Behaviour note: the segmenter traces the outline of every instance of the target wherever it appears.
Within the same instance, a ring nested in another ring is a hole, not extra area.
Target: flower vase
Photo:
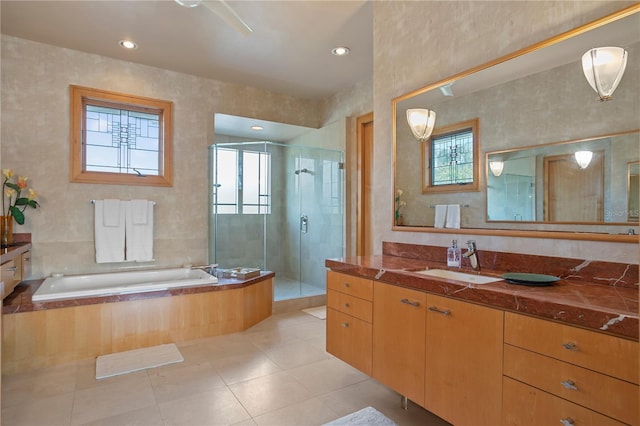
[[[404,220],[402,215],[398,215],[397,219],[396,220],[396,225],[399,226],[405,225],[404,224]]]
[[[10,246],[13,242],[13,216],[0,216],[0,242],[2,247]]]

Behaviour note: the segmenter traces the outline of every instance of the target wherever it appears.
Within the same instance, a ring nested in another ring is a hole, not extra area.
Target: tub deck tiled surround
[[[464,285],[459,282],[420,275],[412,271],[427,268],[446,269],[446,248],[440,247],[384,242],[382,255],[333,259],[326,260],[326,266],[335,271],[356,275],[502,309],[536,316],[636,340],[639,334],[638,265],[518,254],[478,250],[482,275],[500,276],[506,272],[531,272],[558,276],[562,279],[550,287],[532,287],[511,284],[505,281],[479,285]],[[465,259],[461,272],[473,272]]]

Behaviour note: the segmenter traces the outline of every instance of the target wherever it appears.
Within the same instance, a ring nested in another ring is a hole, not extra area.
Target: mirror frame
[[[499,64],[555,44],[640,12],[640,2],[633,5],[588,23],[545,40],[469,69],[392,99],[392,156],[393,178],[393,191],[394,197],[397,185],[396,168],[397,164],[396,149],[397,112],[396,107],[399,102],[438,88]],[[454,229],[427,227],[401,226],[396,225],[394,215],[395,210],[392,208],[391,222],[393,231],[477,235],[513,237],[557,239],[630,243],[640,244],[640,239],[639,235],[613,234],[606,234],[594,232],[582,232],[560,231],[500,229],[480,228],[468,228]],[[392,203],[395,203],[395,198],[392,197]]]

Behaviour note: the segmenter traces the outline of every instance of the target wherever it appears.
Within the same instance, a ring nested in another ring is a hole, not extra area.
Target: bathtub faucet
[[[191,265],[191,269],[198,269],[210,274],[216,276],[216,272],[218,265],[219,264],[208,264],[210,265],[192,266]]]

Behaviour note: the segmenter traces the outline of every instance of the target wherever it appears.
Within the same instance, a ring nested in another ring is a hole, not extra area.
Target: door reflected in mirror
[[[502,164],[501,174],[496,174],[489,166],[487,172],[487,221],[501,222],[607,223],[624,223],[633,221],[634,205],[637,218],[637,175],[638,163],[625,167],[628,159],[639,161],[640,132],[635,131],[583,140],[486,153],[486,164],[498,163]],[[587,154],[588,160],[581,157],[581,153]],[[634,186],[636,196],[633,200]]]
[[[630,222],[638,222],[639,218],[640,202],[639,203],[640,189],[639,181],[640,171],[640,160],[635,162],[630,162],[628,165],[628,216],[627,220]]]

